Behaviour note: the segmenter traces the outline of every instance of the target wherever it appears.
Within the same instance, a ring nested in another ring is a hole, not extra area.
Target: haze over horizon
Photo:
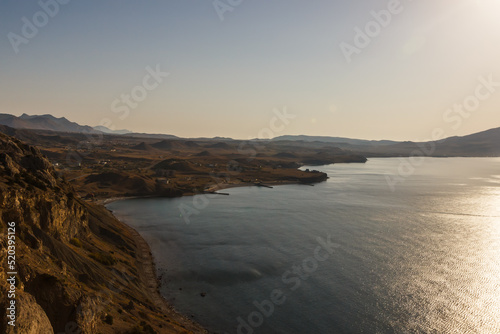
[[[182,137],[210,137],[221,136],[242,139],[258,137],[261,129],[269,127],[275,111],[285,109],[296,117],[273,135],[297,134],[367,139],[410,140],[430,139],[433,128],[443,128],[446,137],[471,134],[499,126],[500,82],[499,56],[500,26],[498,19],[500,2],[492,0],[434,1],[375,1],[363,4],[321,0],[310,2],[277,0],[271,3],[263,1],[242,1],[234,7],[221,0],[217,12],[212,1],[187,3],[180,1],[138,3],[130,0],[96,2],[59,1],[57,11],[45,16],[36,13],[47,11],[36,1],[1,0],[0,5],[0,60],[0,113],[21,114],[49,114],[85,125],[98,125],[105,118],[117,129],[126,129],[136,132],[173,134]],[[145,99],[127,104],[119,99],[139,87],[148,87]],[[41,24],[27,37],[26,20],[31,24],[38,19]],[[359,37],[356,27],[366,30],[367,25],[372,28],[371,36]],[[453,109],[455,104],[469,103],[470,110]],[[42,0],[49,8],[53,8],[54,0]],[[364,38],[367,46],[358,43]]]

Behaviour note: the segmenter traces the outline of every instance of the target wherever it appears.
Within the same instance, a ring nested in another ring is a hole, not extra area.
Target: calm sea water
[[[150,244],[162,279],[162,293],[177,309],[217,333],[500,333],[500,158],[471,159],[461,158],[428,159],[392,189],[387,183],[386,174],[398,174],[401,159],[371,159],[365,164],[339,164],[314,168],[327,172],[330,177],[329,181],[314,186],[288,185],[271,189],[251,187],[225,190],[230,196],[201,196],[172,199],[144,199],[120,201],[107,205],[118,217],[138,230]]]

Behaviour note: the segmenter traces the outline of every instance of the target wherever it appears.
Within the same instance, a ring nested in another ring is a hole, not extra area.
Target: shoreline
[[[112,197],[95,201],[94,203],[102,206],[131,233],[137,248],[137,267],[141,273],[141,277],[148,291],[148,296],[156,307],[165,315],[177,320],[189,331],[196,333],[210,334],[209,330],[192,320],[188,315],[178,312],[163,296],[160,291],[161,283],[156,273],[157,268],[156,263],[149,244],[144,238],[136,229],[114,215],[114,213],[105,206],[116,201],[131,199],[160,198],[163,196],[157,196],[145,195],[147,196]],[[229,184],[217,185],[207,189],[205,193],[209,192],[232,188],[247,187],[258,187],[259,185],[246,182]],[[262,184],[266,186],[275,186],[295,184],[301,185],[301,182],[287,181],[275,181]],[[183,194],[181,197],[198,195],[194,193],[192,194]]]
[[[142,235],[134,228],[114,215],[112,211],[106,208],[104,204],[100,204],[118,221],[130,232],[137,247],[136,258],[137,267],[140,277],[148,291],[147,292],[152,303],[161,311],[164,316],[168,316],[171,319],[178,322],[181,326],[191,333],[209,334],[210,332],[200,324],[190,319],[188,315],[178,312],[162,295],[160,291],[161,284],[156,274],[156,264],[149,245]],[[120,199],[127,199],[125,198],[110,198],[112,201],[105,203],[107,204]]]
[[[133,199],[160,198],[178,198],[198,195],[207,194],[221,190],[234,188],[247,187],[259,187],[259,185],[253,183],[247,182],[243,182],[239,183],[234,183],[215,185],[207,189],[203,192],[197,193],[186,193],[179,196],[171,197],[159,195],[151,195],[129,196],[121,196],[98,199],[92,202],[99,205],[107,206],[106,205],[117,201]],[[264,187],[267,186],[272,186],[270,187],[285,185],[298,185],[313,186],[317,183],[325,182],[325,181],[310,183],[303,183],[295,181],[271,181],[269,182],[262,183]]]

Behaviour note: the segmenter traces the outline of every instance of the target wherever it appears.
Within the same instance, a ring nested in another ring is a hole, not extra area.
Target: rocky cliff
[[[84,201],[77,197],[71,186],[59,177],[47,159],[35,148],[0,133],[0,273],[0,333],[34,333],[186,333],[203,331],[168,308],[158,297],[150,263],[151,258],[148,250],[140,249],[140,237],[116,219],[104,208]],[[9,285],[7,272],[16,270],[16,330],[6,322]],[[15,269],[7,269],[8,223],[15,223]]]

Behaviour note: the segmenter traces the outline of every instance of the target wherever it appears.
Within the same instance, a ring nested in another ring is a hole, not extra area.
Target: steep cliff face
[[[181,318],[162,314],[145,277],[139,261],[136,236],[102,207],[91,204],[77,198],[71,186],[60,179],[48,160],[40,154],[39,150],[0,133],[0,268],[0,333],[30,333],[167,333],[188,332],[190,325]],[[10,221],[15,223],[16,259],[16,329],[7,324],[6,316],[9,299],[7,295],[9,289],[7,269],[7,225]]]

